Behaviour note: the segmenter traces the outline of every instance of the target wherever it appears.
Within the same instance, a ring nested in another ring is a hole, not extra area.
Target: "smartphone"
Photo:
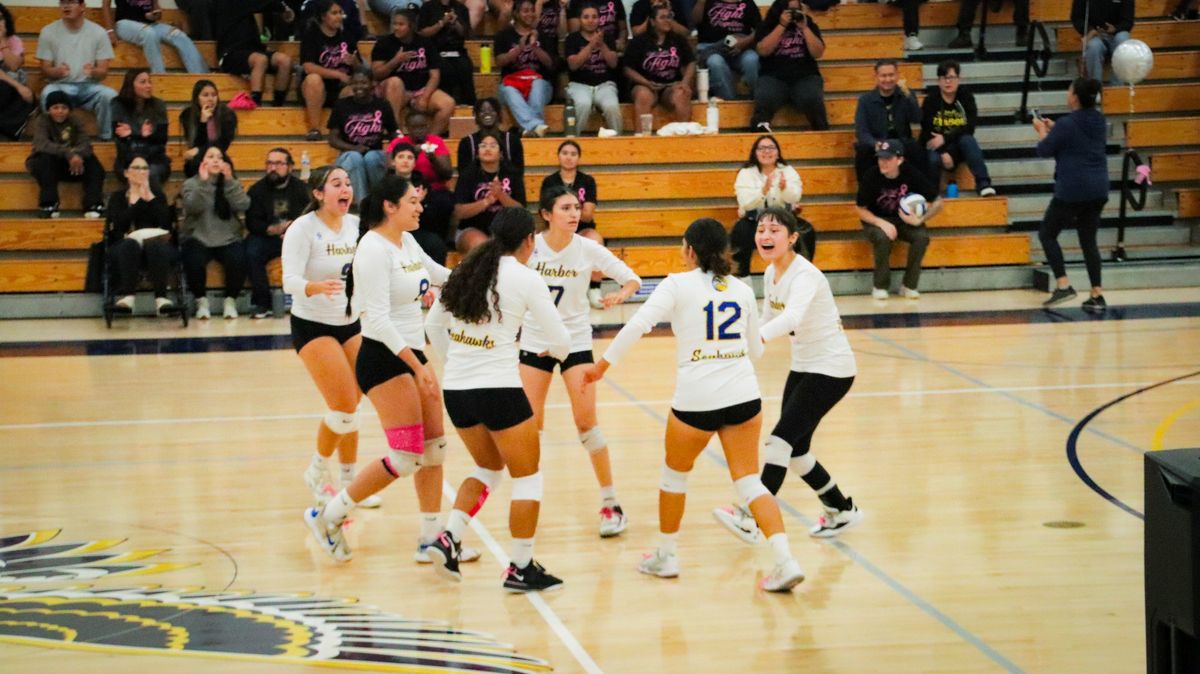
[[[1032,110],[1032,114],[1035,119],[1043,119],[1043,118],[1039,110],[1040,109],[1035,108],[1033,109]]]

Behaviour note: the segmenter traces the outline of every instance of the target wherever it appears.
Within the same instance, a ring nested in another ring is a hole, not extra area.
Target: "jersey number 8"
[[[722,340],[740,339],[741,334],[730,330],[731,326],[740,318],[741,308],[739,304],[733,301],[723,302],[714,309],[714,302],[711,301],[703,307],[707,317],[706,324],[706,338],[710,341],[715,339]],[[732,314],[726,319],[714,330],[715,322],[718,317],[717,314],[722,314],[731,310]]]

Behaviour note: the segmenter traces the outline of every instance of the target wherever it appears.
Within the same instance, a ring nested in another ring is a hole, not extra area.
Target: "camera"
[[[737,45],[738,39],[736,35],[731,34],[724,37],[724,44],[726,48],[732,49]]]
[[[788,10],[791,18],[795,21],[799,21],[803,16],[803,11],[797,8],[793,8]]]

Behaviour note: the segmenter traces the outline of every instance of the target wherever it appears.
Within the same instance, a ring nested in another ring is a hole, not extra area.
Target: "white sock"
[[[470,522],[471,518],[468,514],[460,510],[455,509],[450,512],[447,522],[446,529],[456,541],[461,541],[462,535]]]
[[[529,566],[533,555],[534,538],[521,539],[515,538],[512,541],[512,549],[511,560],[518,569],[522,569]]]
[[[423,541],[429,541],[436,537],[440,530],[438,519],[439,517],[439,512],[427,513],[422,512],[421,515],[421,521],[420,536]]]
[[[768,537],[767,541],[770,546],[775,559],[776,565],[785,563],[793,558],[786,533],[781,532]]]
[[[347,486],[352,483],[356,475],[356,463],[340,463],[340,478],[342,486]]]
[[[615,486],[610,485],[610,486],[600,488],[600,493],[604,505],[615,505],[617,502]]]
[[[347,489],[342,489],[335,497],[328,502],[323,511],[323,517],[329,525],[336,526],[341,524],[357,504],[348,494]]]
[[[664,557],[676,554],[677,548],[677,544],[679,533],[677,532],[671,534],[659,532],[659,543],[658,548],[660,555]]]

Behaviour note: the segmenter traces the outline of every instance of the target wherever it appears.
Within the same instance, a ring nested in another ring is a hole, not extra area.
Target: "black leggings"
[[[1055,197],[1051,200],[1039,229],[1039,238],[1056,279],[1066,275],[1065,263],[1062,251],[1057,239],[1062,230],[1074,224],[1085,260],[1088,276],[1092,287],[1101,287],[1101,257],[1097,242],[1097,230],[1100,224],[1100,215],[1108,199],[1104,199],[1075,203],[1063,201]]]
[[[809,453],[812,436],[821,420],[850,390],[855,377],[837,378],[815,373],[791,371],[786,381],[781,404],[781,417],[770,434],[787,442],[792,448],[791,457],[797,457]]]

